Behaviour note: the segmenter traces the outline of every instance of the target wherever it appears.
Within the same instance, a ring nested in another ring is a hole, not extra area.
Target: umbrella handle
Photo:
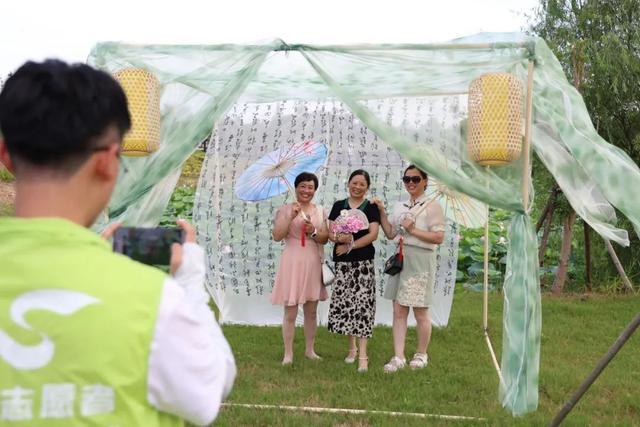
[[[293,200],[296,201],[296,196],[294,187],[288,181],[285,176],[281,176],[288,188]],[[303,219],[306,220],[310,220],[301,208],[299,214],[301,214]]]
[[[291,194],[294,201],[296,200],[295,190],[291,184],[289,182],[284,176],[280,177],[283,179],[287,186]],[[306,225],[302,224],[300,241],[302,247],[305,247],[305,236],[304,229],[305,231],[305,226]],[[300,209],[299,214],[301,214],[304,220],[308,220],[308,218],[302,209]]]

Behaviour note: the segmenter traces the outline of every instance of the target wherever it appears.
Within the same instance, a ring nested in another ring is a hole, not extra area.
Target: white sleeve
[[[207,303],[208,296],[204,288],[204,251],[196,243],[184,243],[183,248],[183,262],[174,278],[167,278],[164,282],[155,330],[150,349],[148,379],[148,399],[151,405],[161,411],[170,413],[197,425],[205,425],[210,423],[216,418],[222,401],[231,391],[236,374],[235,360],[228,344]]]

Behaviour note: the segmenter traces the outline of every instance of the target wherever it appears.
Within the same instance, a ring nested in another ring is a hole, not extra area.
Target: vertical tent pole
[[[523,155],[522,189],[523,201],[523,205],[525,212],[528,210],[529,204],[530,150],[532,114],[532,97],[534,64],[532,60],[529,60],[528,67],[526,101],[525,124],[525,133]],[[489,245],[489,208],[487,204],[487,221],[485,225],[484,244],[484,272],[483,295],[483,333],[495,368],[498,374],[501,383],[504,383],[500,367],[495,354],[488,331],[488,267]]]
[[[523,159],[522,193],[523,197],[523,205],[525,212],[528,211],[529,205],[529,195],[530,175],[530,171],[529,167],[530,163],[530,148],[531,134],[532,112],[532,97],[534,64],[532,60],[529,60],[528,69],[527,89],[526,98],[525,136],[524,142]]]
[[[484,245],[484,269],[483,292],[483,332],[492,360],[494,366],[498,375],[500,382],[504,384],[504,380],[501,373],[501,370],[494,351],[489,334],[488,327],[488,268],[489,246],[489,220],[490,216],[489,211],[489,205],[486,205],[486,214],[487,219],[485,224]]]

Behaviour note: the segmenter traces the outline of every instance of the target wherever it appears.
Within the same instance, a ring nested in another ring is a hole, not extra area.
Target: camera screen
[[[171,254],[171,245],[176,242],[181,243],[183,240],[183,230],[175,228],[134,228],[124,227],[117,230],[114,235],[113,246],[114,251],[121,253],[135,260],[148,265],[169,265]]]

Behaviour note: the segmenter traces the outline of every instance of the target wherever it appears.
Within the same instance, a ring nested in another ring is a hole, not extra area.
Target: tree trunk
[[[563,225],[563,233],[559,264],[555,279],[552,288],[552,292],[557,295],[562,294],[565,283],[568,269],[568,264],[571,251],[572,233],[572,229],[576,219],[576,214],[573,210],[565,217]]]
[[[549,198],[553,200],[553,203],[549,204],[549,209],[546,215],[544,228],[543,233],[539,247],[539,265],[542,266],[544,262],[544,256],[546,249],[547,245],[556,204],[555,203],[559,189],[558,187]]]
[[[583,221],[584,233],[584,243],[585,265],[585,285],[586,289],[590,292],[592,291],[592,285],[591,262],[590,239],[590,228],[589,224],[585,221]]]
[[[548,216],[549,212],[555,204],[559,190],[559,187],[557,183],[554,183],[551,190],[544,209],[536,225],[536,233],[538,233],[543,224],[546,220]]]

